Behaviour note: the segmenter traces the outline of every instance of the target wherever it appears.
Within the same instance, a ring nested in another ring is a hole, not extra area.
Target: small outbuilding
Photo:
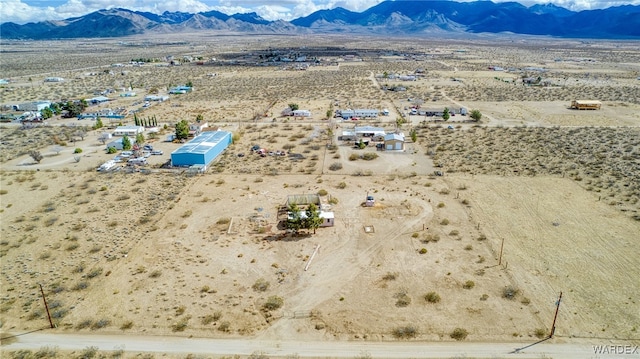
[[[394,150],[398,151],[402,151],[404,150],[404,146],[405,140],[404,135],[400,133],[392,133],[385,135],[384,140],[384,142],[385,150],[389,151]]]
[[[187,167],[197,165],[204,166],[204,169],[232,143],[232,136],[231,132],[223,131],[214,131],[212,132],[204,132],[171,153],[171,160],[172,166]]]

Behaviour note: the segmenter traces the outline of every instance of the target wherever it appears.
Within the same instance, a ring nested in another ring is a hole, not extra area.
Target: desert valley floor
[[[111,102],[88,107],[87,111],[119,108],[128,113],[124,120],[103,120],[109,131],[120,123],[133,125],[133,116],[158,119],[157,132],[144,132],[148,142],[165,154],[151,157],[143,169],[96,172],[98,165],[112,158],[98,138],[106,129],[94,130],[95,121],[54,117],[37,126],[3,122],[0,131],[0,308],[2,337],[49,326],[40,291],[42,285],[57,331],[237,338],[293,338],[305,340],[534,342],[549,335],[559,294],[563,294],[553,341],[566,342],[576,339],[632,343],[640,342],[640,63],[637,42],[584,41],[515,37],[497,47],[498,38],[428,39],[349,37],[210,36],[183,34],[174,38],[31,42],[3,42],[1,73],[11,81],[0,88],[0,102],[8,114],[12,105],[37,100],[89,99],[109,88]],[[179,120],[194,122],[199,114],[210,128],[233,132],[234,142],[202,174],[164,166],[181,143],[165,142]],[[293,235],[282,228],[280,209],[291,195],[319,195],[323,204],[335,214],[335,225]],[[373,143],[361,150],[340,136],[358,124],[405,134],[404,151],[379,151]],[[411,108],[480,110],[482,117],[478,122],[457,113],[448,120],[411,113]],[[389,115],[349,122],[333,116],[336,110],[349,108],[389,109]],[[191,81],[194,92],[169,96],[167,101],[145,105],[144,97]],[[597,111],[570,110],[573,100],[598,100],[603,106]],[[280,112],[293,102],[313,115],[304,118],[284,117]],[[271,151],[287,149],[289,156],[260,156],[249,149],[256,144]],[[315,60],[306,62],[265,62],[266,54]],[[28,153],[37,149],[44,157],[37,164]],[[129,61],[141,58],[153,60],[133,67]],[[363,206],[368,195],[376,198],[374,207]],[[64,78],[64,82],[43,82],[52,76]],[[127,91],[137,93],[132,98],[118,95]]]

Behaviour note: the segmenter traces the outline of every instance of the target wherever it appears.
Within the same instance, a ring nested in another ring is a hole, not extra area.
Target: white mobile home
[[[134,126],[128,125],[130,126],[118,126],[113,133],[114,136],[122,136],[127,135],[127,136],[135,138],[136,135],[143,132],[144,131],[144,127],[140,126]]]
[[[292,111],[292,116],[297,117],[309,117],[311,116],[311,112],[308,110],[296,110]]]
[[[349,109],[345,110],[340,110],[340,114],[343,119],[349,119],[354,117],[365,118],[377,118],[379,114],[379,111],[374,109],[359,109],[351,110],[353,109]]]

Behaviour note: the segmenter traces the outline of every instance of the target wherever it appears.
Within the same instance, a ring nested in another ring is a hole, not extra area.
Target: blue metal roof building
[[[232,136],[231,132],[221,131],[215,131],[213,132],[204,132],[171,153],[171,158],[172,166],[191,166],[196,165],[207,166],[229,146],[232,142]]]

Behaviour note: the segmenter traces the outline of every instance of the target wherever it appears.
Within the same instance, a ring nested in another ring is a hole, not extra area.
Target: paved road
[[[127,352],[150,352],[175,354],[248,355],[258,352],[271,356],[285,357],[296,353],[300,358],[310,357],[353,358],[368,355],[372,358],[445,358],[457,357],[474,358],[560,358],[566,359],[605,358],[620,358],[621,355],[595,354],[591,344],[559,343],[545,342],[526,348],[530,343],[484,343],[462,342],[371,342],[315,341],[232,339],[189,338],[179,337],[119,335],[70,334],[55,334],[43,332],[35,332],[3,341],[2,350],[17,350],[22,349],[37,350],[45,346],[56,347],[60,350],[82,350],[91,346],[103,351],[123,350]],[[627,358],[639,358],[638,353],[621,356]],[[523,348],[518,353],[514,351],[518,348]]]

